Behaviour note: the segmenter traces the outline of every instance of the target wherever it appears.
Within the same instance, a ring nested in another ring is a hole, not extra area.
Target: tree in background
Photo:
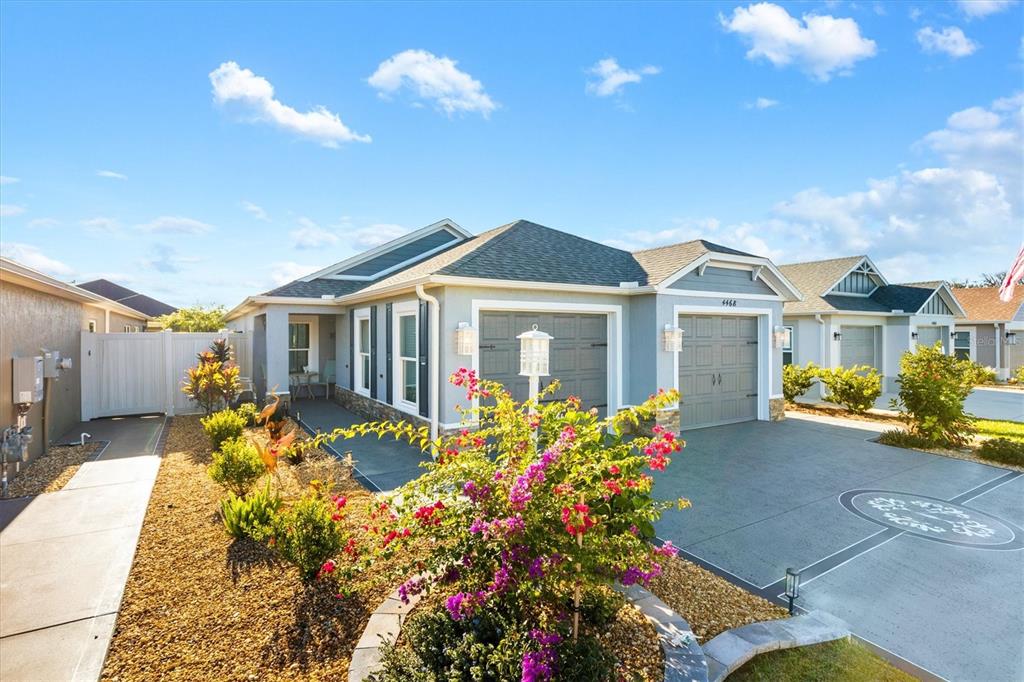
[[[224,328],[225,322],[226,310],[222,305],[208,308],[198,305],[187,308],[182,308],[174,312],[159,317],[158,321],[164,328],[177,332],[216,332]]]
[[[950,284],[954,288],[969,288],[992,287],[997,287],[1001,285],[1006,276],[1007,271],[991,273],[982,273],[977,280],[955,280]]]

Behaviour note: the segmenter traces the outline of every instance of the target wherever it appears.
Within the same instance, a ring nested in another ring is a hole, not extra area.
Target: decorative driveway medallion
[[[990,514],[949,501],[911,493],[882,490],[851,490],[840,495],[840,502],[847,510],[869,521],[940,543],[992,550],[1013,550],[1024,549],[1024,530]]]

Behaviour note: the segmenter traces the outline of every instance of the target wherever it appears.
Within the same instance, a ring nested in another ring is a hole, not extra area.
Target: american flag
[[[1012,300],[1017,282],[1024,279],[1024,243],[1020,249],[1013,264],[1009,269],[999,289],[999,297],[1001,301],[1008,303]]]

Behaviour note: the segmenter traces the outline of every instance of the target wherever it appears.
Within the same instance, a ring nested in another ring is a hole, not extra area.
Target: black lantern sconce
[[[834,341],[840,341],[842,337],[842,336],[841,332],[837,331],[835,333],[834,331],[832,336]]]
[[[1017,345],[1017,337],[1016,332],[1012,331],[1007,331],[1005,334],[1006,343],[1009,345]]]
[[[915,340],[918,339],[918,335],[919,336],[918,332],[915,331],[911,333],[911,339]]]
[[[801,579],[800,572],[793,568],[787,568],[785,582],[785,596],[787,597],[789,605],[788,607],[789,615],[793,615],[795,610],[794,603],[799,596],[800,582]]]

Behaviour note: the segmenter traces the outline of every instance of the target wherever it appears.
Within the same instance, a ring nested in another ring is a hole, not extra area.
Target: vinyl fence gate
[[[83,332],[81,342],[81,385],[82,419],[152,413],[162,413],[170,416],[200,412],[200,408],[186,397],[181,389],[186,369],[197,365],[197,354],[207,349],[215,339],[227,338],[233,350],[233,359],[239,365],[241,378],[252,377],[252,339],[250,333],[111,333],[107,334]]]

